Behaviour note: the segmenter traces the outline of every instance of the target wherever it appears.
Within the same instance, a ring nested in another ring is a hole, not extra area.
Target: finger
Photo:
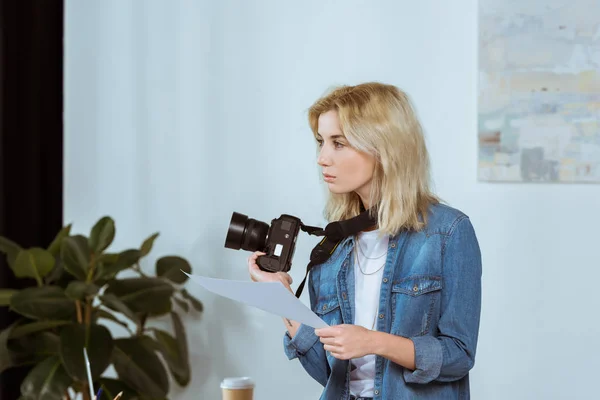
[[[348,358],[341,352],[330,352],[331,355],[337,359],[342,360],[344,360]]]
[[[291,288],[289,282],[286,280],[280,279],[279,281],[281,282],[283,286],[287,288]]]
[[[266,253],[258,251],[257,251],[253,253],[252,254],[251,256],[255,261],[259,256],[266,255]]]
[[[336,345],[336,341],[335,338],[325,338],[321,337],[320,339],[319,337],[320,342],[327,345]]]
[[[259,267],[256,263],[252,263],[248,265],[250,273],[260,273],[261,271]]]
[[[255,252],[249,256],[247,260],[249,265],[257,265],[256,260],[257,262],[257,258],[261,255],[263,255],[266,253]]]
[[[337,329],[329,327],[330,328],[321,328],[317,330],[315,330],[315,334],[320,337],[334,337],[338,335],[338,333]]]
[[[331,337],[333,336],[330,328],[321,328],[319,329],[315,329],[315,334],[320,337]]]
[[[263,255],[266,253],[256,252],[255,252],[248,257],[247,261],[249,268],[254,269],[260,269],[256,261],[257,261],[258,256]]]
[[[324,345],[323,347],[325,351],[327,351],[333,354],[334,352],[338,352],[340,351],[339,347],[331,345]]]
[[[251,269],[250,272],[250,276],[255,279],[257,280],[255,281],[261,282],[267,280],[266,277],[263,272],[259,270]]]
[[[331,355],[337,359],[342,360],[346,360],[350,358],[351,357],[348,357],[342,353],[330,353]]]
[[[293,281],[292,277],[287,273],[283,272],[278,272],[278,275],[283,278],[283,282],[287,282],[288,285],[291,285]]]
[[[248,267],[248,271],[252,280],[256,282],[261,281],[264,277],[263,272],[258,266],[258,265],[249,261]]]

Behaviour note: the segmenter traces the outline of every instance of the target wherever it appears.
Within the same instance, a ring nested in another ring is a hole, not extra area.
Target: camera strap
[[[329,223],[324,229],[318,227],[308,226],[301,222],[300,229],[310,235],[325,236],[313,249],[310,256],[310,262],[308,263],[305,276],[296,291],[295,296],[299,298],[305,285],[310,270],[316,265],[322,264],[329,259],[341,241],[345,238],[365,230],[377,224],[377,215],[370,216],[369,209],[361,212],[358,216],[346,220]]]

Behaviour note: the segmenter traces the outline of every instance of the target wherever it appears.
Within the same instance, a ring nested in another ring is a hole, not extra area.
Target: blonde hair
[[[421,125],[406,93],[394,86],[375,82],[371,82],[353,86],[339,86],[316,101],[309,109],[308,118],[313,133],[317,138],[319,115],[332,110],[337,110],[341,129],[351,146],[359,151],[371,154],[375,157],[376,165],[371,185],[370,203],[378,215],[378,227],[382,233],[394,235],[403,229],[412,230],[421,230],[426,223],[429,205],[441,202],[430,190],[429,166],[429,158]],[[360,214],[361,201],[356,193],[348,193],[340,194],[330,193],[323,215],[329,222],[348,219]]]

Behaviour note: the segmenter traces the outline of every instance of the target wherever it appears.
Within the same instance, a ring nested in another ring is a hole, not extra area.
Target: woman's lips
[[[335,176],[330,175],[326,174],[323,174],[323,177],[324,181],[329,182],[333,182],[335,180]]]

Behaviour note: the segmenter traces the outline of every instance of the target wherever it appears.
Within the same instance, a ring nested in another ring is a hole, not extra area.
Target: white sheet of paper
[[[290,292],[279,282],[258,282],[229,280],[205,277],[197,275],[191,275],[186,273],[191,280],[202,286],[206,289],[214,293],[289,319],[296,321],[315,328],[321,328],[329,326],[322,319]]]

